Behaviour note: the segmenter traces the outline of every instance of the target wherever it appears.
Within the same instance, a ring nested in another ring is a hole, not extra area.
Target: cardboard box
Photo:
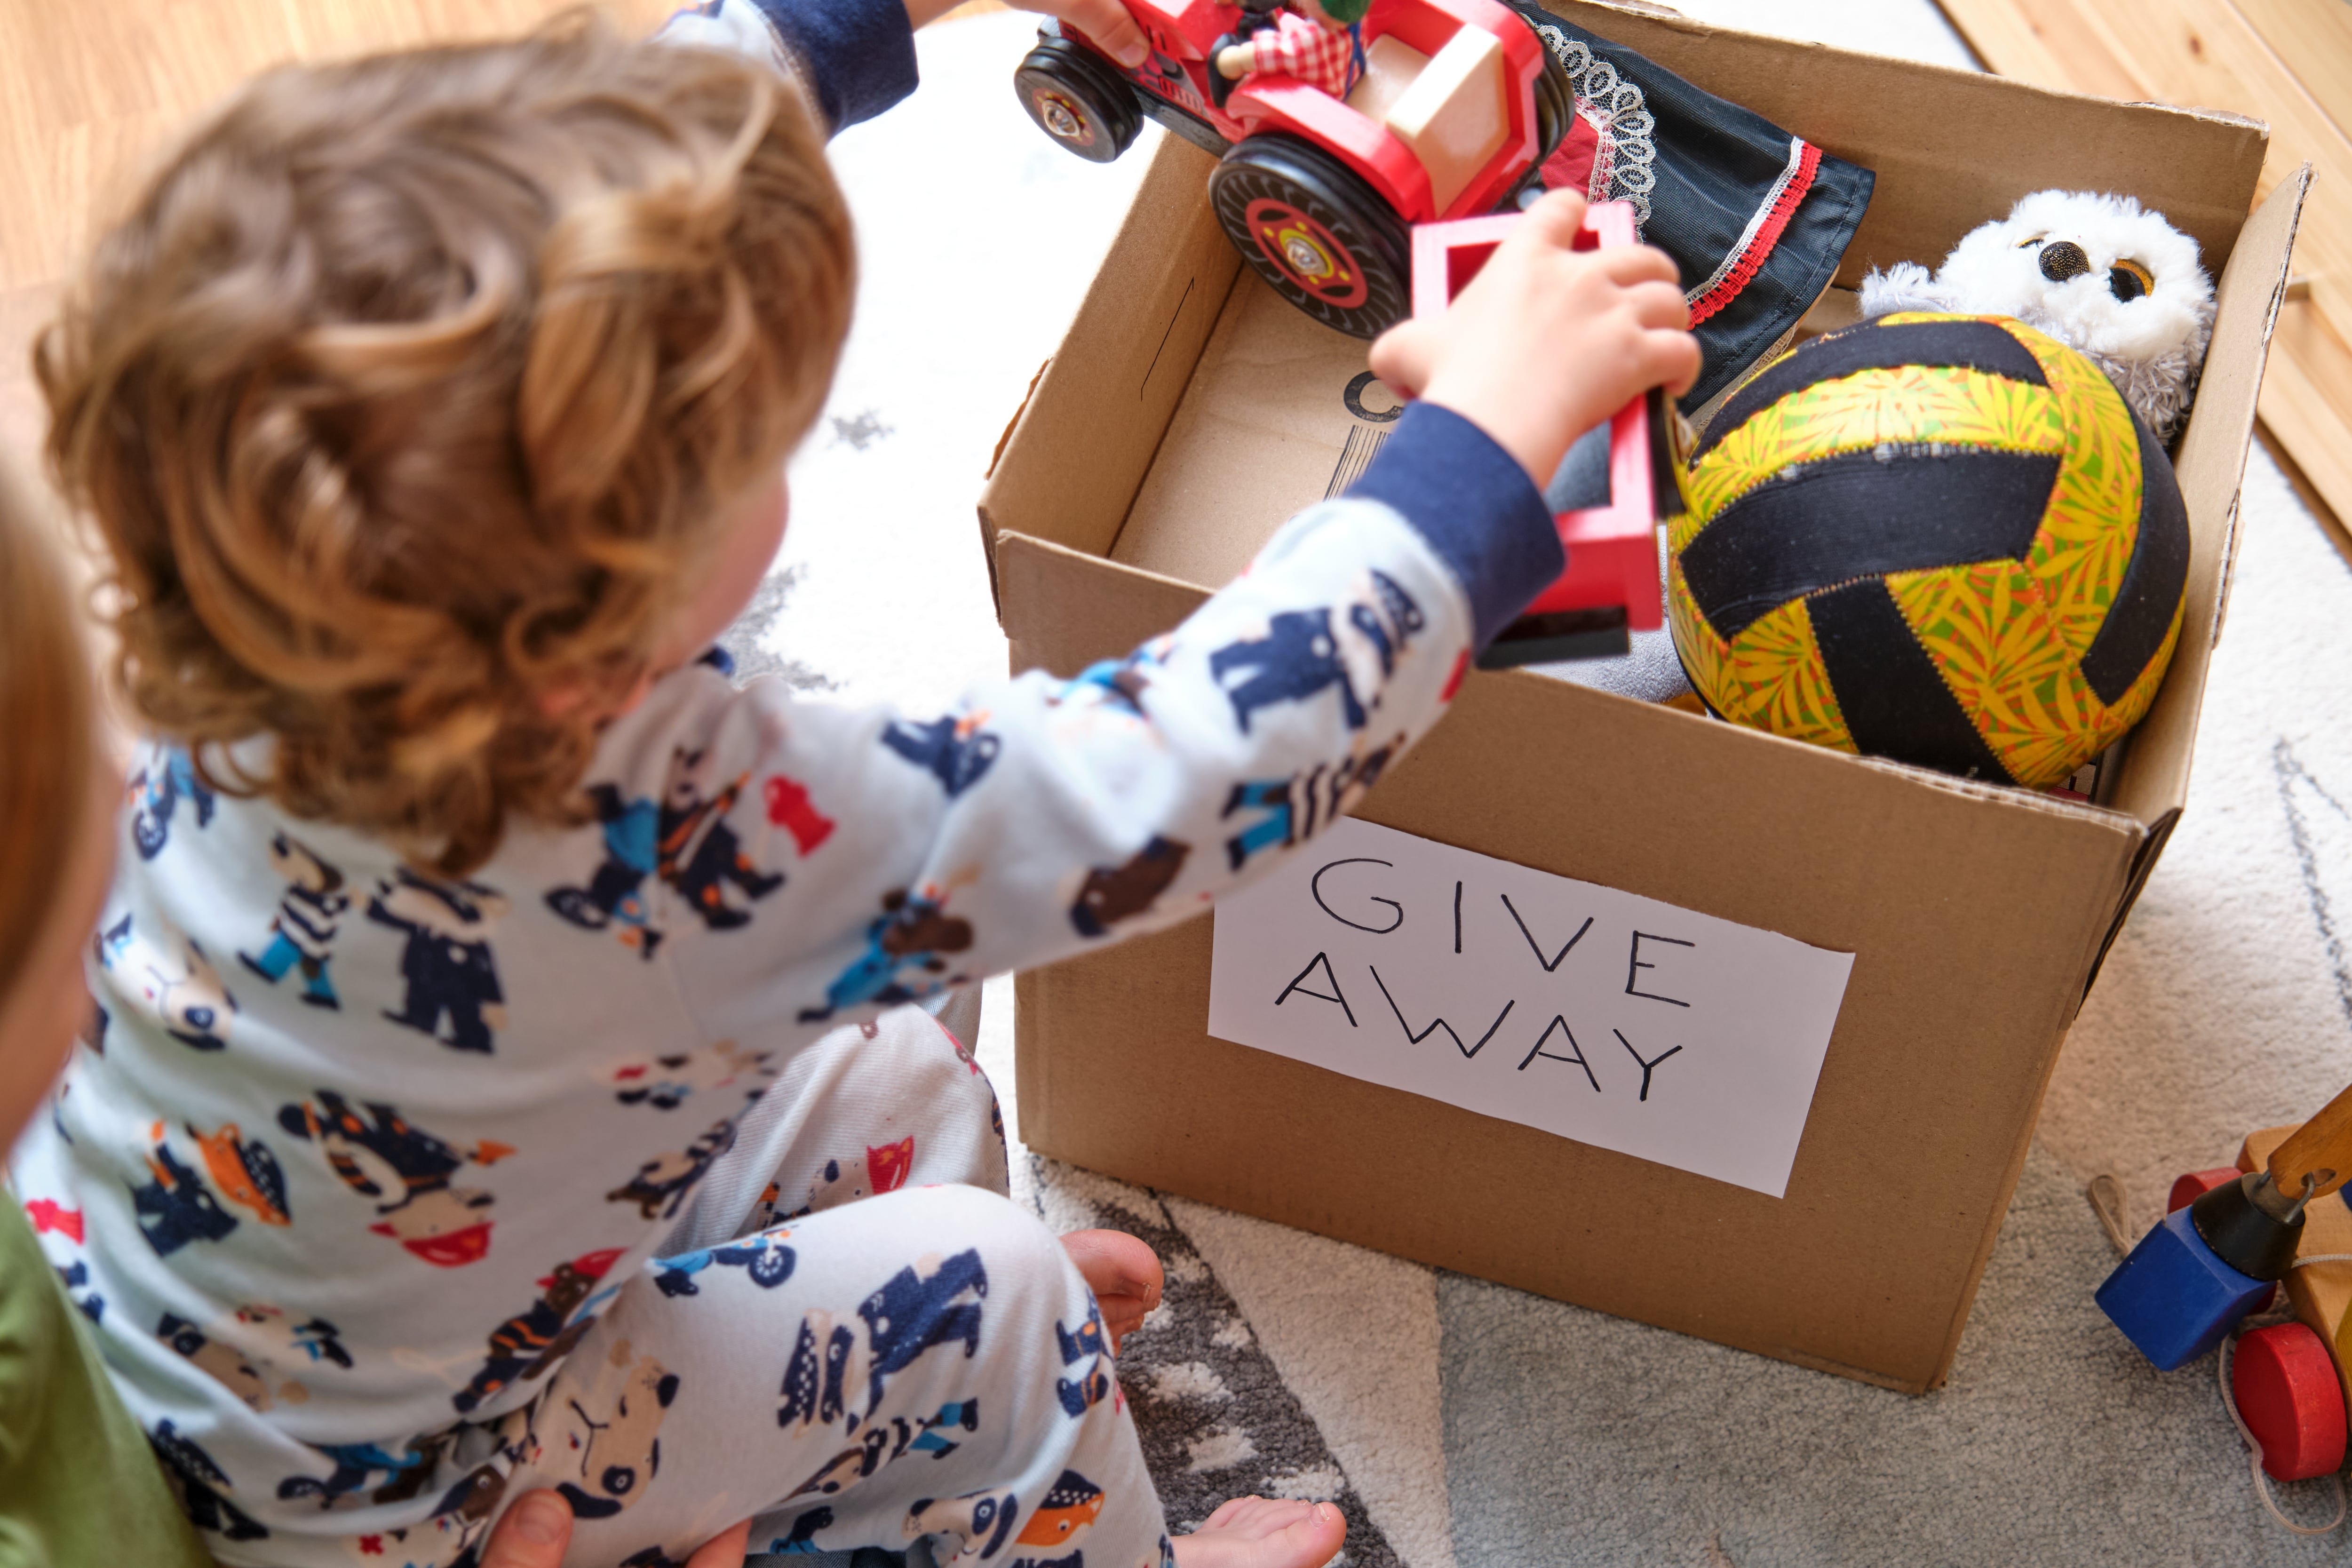
[[[1990,78],[1561,0],[1556,11],[1877,173],[1876,195],[1838,279],[1849,289],[1872,264],[1939,259],[1964,232],[2046,185],[2133,193],[2197,238],[2221,285],[2214,341],[2177,467],[2194,535],[2185,626],[2163,692],[2092,806],[1811,748],[1527,671],[1471,675],[1448,718],[1373,791],[1359,815],[1391,827],[1857,955],[1785,1195],[1779,1200],[1213,1038],[1205,1031],[1213,928],[1204,919],[1018,980],[1018,1090],[1024,1139],[1040,1152],[1129,1180],[1823,1370],[1914,1393],[1943,1380],[2026,1152],[2048,1076],[2088,983],[2178,817],[2229,577],[2238,486],[2307,169],[2249,216],[2267,132],[2240,118],[2073,97]],[[1285,516],[1348,484],[1382,437],[1381,391],[1362,372],[1362,345],[1310,324],[1241,268],[1205,201],[1206,154],[1169,138],[1074,325],[1007,436],[980,507],[1013,665],[1069,674],[1172,626],[1240,567]]]

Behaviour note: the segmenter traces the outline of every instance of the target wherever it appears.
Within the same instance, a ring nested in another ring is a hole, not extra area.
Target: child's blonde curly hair
[[[626,42],[577,14],[518,42],[430,49],[273,71],[247,87],[176,154],[110,234],[35,358],[54,421],[47,451],[63,490],[98,526],[110,558],[119,682],[136,714],[190,748],[214,784],[390,839],[422,864],[459,876],[488,859],[512,817],[575,823],[598,722],[638,680],[730,503],[773,473],[821,406],[848,321],[855,270],[847,216],[808,111],[780,80],[753,63],[707,51]]]

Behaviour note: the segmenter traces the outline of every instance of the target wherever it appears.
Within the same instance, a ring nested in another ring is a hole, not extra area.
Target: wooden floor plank
[[[2352,128],[2352,6],[2340,0],[2232,0],[2235,8],[2260,34],[2338,126]]]
[[[2268,122],[2273,134],[2260,187],[2263,194],[2306,161],[2319,171],[2298,234],[2294,267],[2306,292],[2283,313],[2261,405],[2263,419],[2338,515],[2352,516],[2352,354],[2344,346],[2352,341],[2352,136],[2329,106],[2352,93],[2352,77],[2333,65],[2331,50],[2352,46],[2352,8],[2333,0],[1939,0],[1949,17],[1992,68],[2050,86],[2114,94],[2121,84],[2136,98],[2248,114]],[[2264,33],[2285,12],[2297,13],[2297,26],[2273,38]],[[2337,72],[2315,90],[2315,75]]]
[[[0,454],[30,474],[43,416],[26,360],[31,337],[50,312],[58,286],[89,244],[95,216],[117,210],[135,190],[141,174],[183,129],[240,82],[271,65],[430,42],[519,33],[565,6],[567,0],[148,0],[140,4],[52,5],[32,0],[0,0],[0,189],[9,192],[6,212],[0,218]],[[625,30],[648,31],[674,8],[676,0],[610,0],[603,8]]]
[[[2040,86],[2134,101],[2151,100],[2151,92],[2116,51],[2099,18],[2067,5],[2048,5],[2036,0],[1938,0],[1941,8],[1975,50],[1998,73]]]

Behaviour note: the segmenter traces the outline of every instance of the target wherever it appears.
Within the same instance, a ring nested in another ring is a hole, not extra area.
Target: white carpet
[[[1426,1568],[1549,1562],[1788,1564],[1905,1557],[1951,1563],[2105,1560],[2229,1563],[2341,1562],[2346,1540],[2295,1541],[2254,1512],[2235,1439],[2211,1394],[2210,1363],[2160,1378],[2126,1352],[2087,1300],[2110,1255],[2080,1192],[2091,1174],[2116,1173],[2143,1227],[2178,1170],[2228,1162],[2244,1131],[2303,1115],[2352,1078],[2352,573],[2260,448],[2249,461],[2234,605],[2214,664],[2188,812],[2074,1028],[1948,1390],[1911,1401],[1250,1220],[1019,1159],[1025,1194],[1059,1224],[1122,1223],[1174,1237],[1194,1294],[1235,1322],[1159,1322],[1132,1342],[1128,1386],[1166,1393],[1165,1411],[1239,1386],[1178,1343],[1265,1354],[1284,1384],[1256,1427],[1187,1410],[1190,1473],[1223,1486],[1299,1484],[1328,1452],[1369,1523],[1367,1556]],[[997,436],[1066,321],[1119,216],[1147,148],[1103,169],[1048,147],[1014,105],[1009,77],[1033,24],[1002,14],[936,27],[920,38],[926,86],[913,102],[835,144],[859,223],[866,279],[852,349],[820,436],[795,463],[793,531],[753,632],[765,658],[847,698],[936,710],[969,679],[1004,666],[971,506]],[[1964,66],[1968,56],[1927,0],[1706,0],[1682,7],[1712,20]],[[1013,1118],[1012,990],[992,984],[980,1051]]]

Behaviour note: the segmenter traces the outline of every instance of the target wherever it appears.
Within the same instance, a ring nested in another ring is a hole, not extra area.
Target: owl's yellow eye
[[[2149,269],[2138,262],[2126,258],[2119,258],[2109,270],[2109,290],[2118,300],[2127,302],[2152,293],[2154,279]]]
[[[2038,247],[2046,237],[2045,234],[2036,234],[2019,242],[2016,247],[2022,249]]]

